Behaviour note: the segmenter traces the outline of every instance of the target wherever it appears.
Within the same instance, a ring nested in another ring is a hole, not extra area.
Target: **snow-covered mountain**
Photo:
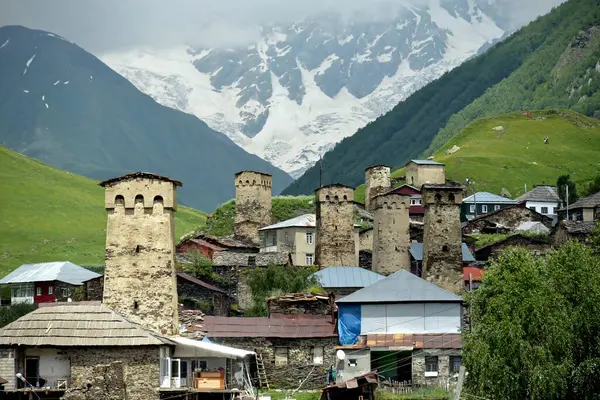
[[[483,46],[503,36],[510,27],[493,0],[431,0],[426,4],[421,0],[412,0],[414,5],[395,6],[386,18],[371,20],[364,18],[352,19],[331,15],[316,17],[292,24],[262,26],[259,41],[239,48],[194,48],[188,45],[167,49],[138,49],[100,55],[103,61],[161,104],[194,114],[214,129],[227,135],[237,144],[297,177],[318,160],[320,156],[342,139],[389,110],[412,93],[475,54]],[[497,0],[505,8],[508,0]]]

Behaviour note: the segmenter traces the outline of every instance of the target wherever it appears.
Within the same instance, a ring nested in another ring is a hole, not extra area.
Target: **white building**
[[[526,207],[531,209],[539,213],[550,217],[556,220],[558,210],[562,202],[560,198],[556,187],[547,185],[536,185],[533,190],[528,192],[516,199],[520,203],[524,203]]]

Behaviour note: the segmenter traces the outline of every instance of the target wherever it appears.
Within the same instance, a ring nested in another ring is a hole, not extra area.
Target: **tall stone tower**
[[[371,166],[365,169],[365,209],[370,212],[373,210],[372,205],[372,199],[377,196],[391,189],[390,168],[384,165],[374,165],[376,166]]]
[[[447,290],[457,293],[463,288],[462,265],[462,239],[460,221],[460,207],[465,191],[462,185],[455,183],[447,183],[445,184],[427,184],[422,186],[422,197],[425,209],[423,248],[423,266],[422,270],[423,278]]]
[[[410,196],[391,193],[374,197],[372,201],[374,222],[373,235],[372,269],[373,271],[386,276],[403,269],[410,270],[410,257],[409,253],[410,241],[410,230],[409,218]]]
[[[260,244],[259,232],[259,228],[269,225],[272,219],[271,215],[272,201],[272,177],[270,174],[251,171],[242,171],[235,174],[236,201],[235,230],[235,238],[247,240],[256,244]]]
[[[174,213],[176,209],[176,186],[182,186],[181,182],[153,174],[138,172],[107,180],[99,184],[105,188],[105,207],[108,213],[103,302],[127,318],[162,334],[171,335],[178,333],[178,303],[174,257]]]
[[[321,266],[358,266],[357,241],[354,228],[354,217],[353,188],[339,184],[333,184],[316,189],[316,235],[315,264]]]

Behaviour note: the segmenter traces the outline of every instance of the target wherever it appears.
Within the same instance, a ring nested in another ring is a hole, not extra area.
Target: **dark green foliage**
[[[573,204],[578,198],[576,184],[571,180],[570,175],[562,175],[558,177],[556,185],[557,185],[558,193],[560,198],[564,204]],[[567,186],[568,188],[568,202],[567,199]]]
[[[29,313],[37,309],[37,305],[33,304],[17,304],[9,306],[0,307],[0,327],[3,327],[8,324]]]
[[[600,175],[598,175],[590,181],[584,189],[582,195],[584,197],[590,196],[596,193],[600,192]]]
[[[471,329],[464,336],[463,359],[469,374],[466,384],[466,393],[494,399],[596,399],[600,389],[598,377],[600,361],[600,258],[593,255],[591,248],[577,242],[570,242],[546,257],[535,257],[528,250],[516,248],[510,249],[490,266],[481,287],[466,298],[470,307]]]
[[[566,48],[580,31],[600,23],[600,5],[595,0],[570,0],[547,15],[538,19],[500,43],[492,47],[484,54],[468,61],[416,92],[389,112],[345,139],[323,157],[324,183],[338,182],[356,186],[364,180],[364,167],[384,163],[396,168],[411,158],[430,153],[444,145],[454,134],[478,117],[524,109],[537,109],[551,107],[571,108],[592,116],[600,107],[600,95],[597,91],[600,81],[600,74],[593,68],[599,57],[596,39],[585,36],[585,48],[567,53],[558,69],[554,69]],[[310,193],[318,186],[319,168],[314,166],[285,190],[286,194]],[[576,89],[577,95],[570,96],[572,87]],[[585,94],[588,98],[580,102],[580,97]]]
[[[214,283],[221,284],[226,284],[222,277],[213,272],[211,260],[198,251],[191,251],[185,255],[192,262],[188,263],[182,263],[177,265],[178,269],[195,277],[202,280],[208,280]]]
[[[278,266],[272,265],[265,268],[261,268],[257,267],[248,271],[248,283],[251,289],[254,302],[254,306],[245,313],[249,316],[267,316],[267,305],[265,299],[269,297],[280,295],[284,293],[290,293],[319,290],[316,278],[310,276],[319,270],[317,267],[300,267]]]

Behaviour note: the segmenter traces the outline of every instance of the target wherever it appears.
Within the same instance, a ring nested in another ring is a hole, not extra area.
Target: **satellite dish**
[[[336,357],[340,360],[344,360],[346,356],[344,351],[340,349],[336,353]]]

